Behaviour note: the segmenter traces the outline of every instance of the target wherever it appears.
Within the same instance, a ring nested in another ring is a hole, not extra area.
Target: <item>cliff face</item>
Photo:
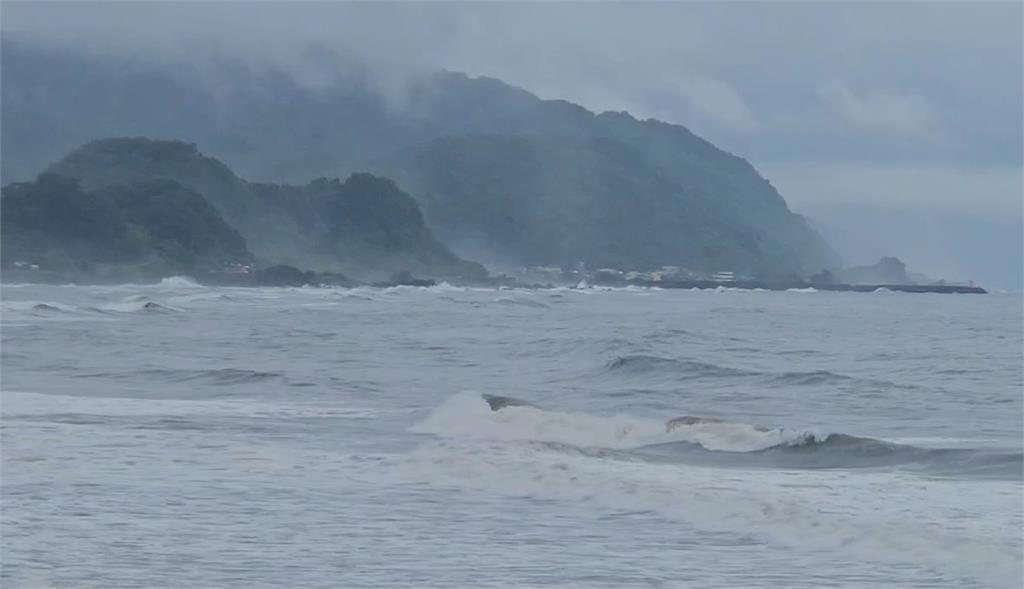
[[[458,251],[516,264],[583,262],[624,267],[683,265],[706,270],[732,270],[759,275],[806,274],[840,264],[830,248],[747,161],[719,149],[680,126],[613,113],[595,114],[567,101],[547,101],[497,80],[444,72],[411,82],[397,106],[374,91],[366,73],[339,67],[337,79],[314,89],[302,86],[283,72],[219,64],[215,85],[188,69],[43,51],[5,39],[2,93],[4,173],[13,179],[39,171],[42,161],[51,161],[75,144],[106,135],[170,136],[199,144],[250,179],[292,181],[369,170],[397,178],[420,202],[427,224]],[[228,195],[218,205],[246,236],[293,232],[234,212]]]
[[[39,218],[60,217],[77,198],[100,199],[110,206],[94,211],[89,218],[113,223],[126,215],[145,219],[148,227],[159,227],[180,240],[198,240],[209,225],[199,222],[212,214],[234,233],[235,226],[257,259],[264,264],[287,263],[298,267],[347,273],[372,279],[403,270],[444,277],[480,278],[484,273],[480,266],[460,259],[438,241],[426,226],[415,200],[387,179],[365,174],[352,175],[347,181],[321,179],[304,186],[253,184],[241,179],[220,161],[202,154],[194,144],[138,138],[117,138],[90,142],[48,168],[32,192]],[[72,178],[78,192],[64,191],[58,200],[37,185],[48,178]],[[206,208],[203,218],[191,217],[197,202],[181,199],[182,192],[200,199]],[[177,187],[153,194],[147,187]],[[5,197],[5,218],[9,206]]]

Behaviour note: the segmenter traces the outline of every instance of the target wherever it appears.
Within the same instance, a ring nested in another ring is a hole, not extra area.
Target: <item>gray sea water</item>
[[[449,287],[376,289],[214,289],[173,278],[154,286],[74,287],[9,285],[2,287],[2,436],[0,580],[7,587],[1020,587],[1022,573],[1022,296],[624,290],[478,290]],[[530,404],[492,411],[482,394],[509,396]],[[667,431],[668,419],[699,416]]]

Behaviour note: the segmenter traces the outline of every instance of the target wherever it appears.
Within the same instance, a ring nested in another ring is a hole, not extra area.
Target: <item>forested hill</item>
[[[131,261],[133,251],[146,252],[145,246],[118,241],[133,232],[119,224],[127,211],[136,215],[127,221],[153,235],[152,226],[180,222],[163,232],[169,239],[184,243],[196,241],[187,232],[234,235],[235,248],[216,258],[238,262],[253,258],[262,265],[287,263],[298,268],[338,272],[374,281],[400,271],[451,279],[479,279],[486,275],[481,265],[460,259],[434,237],[425,224],[416,201],[389,179],[368,174],[353,174],[346,180],[321,178],[300,186],[246,182],[220,161],[202,154],[194,144],[138,138],[114,138],[90,142],[54,164],[34,183],[6,188],[3,203],[4,229],[18,237],[18,256],[32,260],[51,250],[73,257],[74,245],[51,219],[72,221],[79,207],[91,205],[86,225],[110,229],[91,236],[90,247],[119,254],[98,256],[103,259]],[[17,213],[29,207],[32,211],[31,220]],[[141,226],[135,219],[147,219]],[[210,223],[214,216],[220,225]]]
[[[85,191],[76,179],[47,172],[32,182],[4,186],[0,203],[0,229],[2,264],[5,269],[32,267],[42,270],[46,275],[87,276],[97,279],[115,279],[119,276],[158,278],[177,274],[209,272],[230,264],[250,264],[254,261],[242,236],[225,222],[217,210],[202,196],[172,180],[133,181],[92,191]]]

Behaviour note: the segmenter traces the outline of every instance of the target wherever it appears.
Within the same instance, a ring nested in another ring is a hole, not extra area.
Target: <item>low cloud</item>
[[[2,31],[32,35],[56,43],[74,43],[140,57],[163,56],[197,64],[212,55],[286,65],[301,79],[313,83],[331,76],[309,58],[308,48],[364,64],[384,90],[394,95],[408,75],[435,67],[500,78],[545,97],[568,99],[595,110],[628,110],[640,118],[654,117],[687,126],[718,145],[756,161],[823,159],[993,164],[1021,161],[1022,9],[1020,3],[949,3],[937,11],[922,3],[648,3],[639,5],[552,3],[471,3],[467,4],[274,2],[270,3],[56,3],[2,2]]]
[[[817,90],[818,95],[849,123],[857,127],[892,132],[917,132],[921,133],[931,130],[935,122],[933,108],[925,98],[916,94],[901,94],[882,91],[874,91],[858,94],[841,82],[833,81],[819,86]]]
[[[969,213],[993,218],[1020,217],[1022,213],[1023,169],[1019,166],[962,167],[943,164],[884,164],[856,161],[806,161],[781,163],[761,163],[757,167],[785,196],[789,204],[797,210],[829,204],[854,204],[881,208],[911,210],[917,208]]]
[[[1022,269],[1024,265],[1024,228],[1022,222],[1024,171],[1020,166],[963,167],[932,164],[880,164],[867,162],[827,161],[760,165],[760,169],[784,195],[792,208],[808,216],[849,264],[872,263],[882,256],[895,255],[904,260],[910,268],[936,279],[975,280],[986,286],[1019,291],[1022,287]]]
[[[695,76],[677,84],[676,91],[687,100],[695,116],[706,116],[716,123],[735,131],[748,132],[756,130],[758,126],[753,114],[741,94],[732,86],[724,82],[709,77]]]

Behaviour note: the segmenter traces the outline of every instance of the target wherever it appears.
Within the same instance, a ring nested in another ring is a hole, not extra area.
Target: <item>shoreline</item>
[[[568,283],[560,284],[518,283],[505,280],[461,282],[427,279],[417,279],[404,283],[391,283],[387,282],[334,284],[329,283],[287,284],[261,284],[250,281],[205,281],[189,275],[163,276],[150,281],[124,280],[105,280],[82,276],[45,276],[21,274],[10,281],[10,272],[5,272],[0,284],[4,286],[23,285],[56,286],[116,286],[123,285],[156,286],[167,280],[178,278],[188,280],[202,287],[272,288],[277,287],[346,288],[386,288],[398,286],[407,286],[428,288],[444,284],[456,287],[505,289],[512,288],[535,290],[579,287]],[[887,291],[920,294],[988,294],[987,290],[979,286],[947,285],[868,284],[818,284],[806,282],[715,281],[707,280],[679,281],[659,281],[631,280],[619,283],[597,282],[590,286],[618,288],[627,287],[653,288],[671,290],[713,290],[722,289],[756,291],[807,291],[872,293]]]

